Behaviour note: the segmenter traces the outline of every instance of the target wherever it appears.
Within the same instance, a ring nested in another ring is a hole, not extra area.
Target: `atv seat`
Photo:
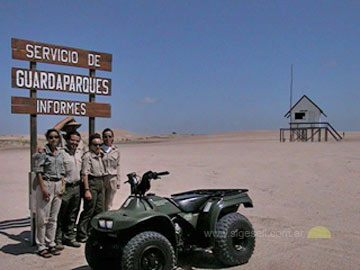
[[[172,195],[171,199],[182,211],[194,213],[195,212],[199,212],[200,209],[209,198],[211,196],[207,195],[202,195],[191,193],[193,194],[186,194]]]

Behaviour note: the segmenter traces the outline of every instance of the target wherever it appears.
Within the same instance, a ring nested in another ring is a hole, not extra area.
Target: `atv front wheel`
[[[96,242],[94,238],[92,237],[90,237],[86,243],[85,248],[85,256],[88,263],[91,269],[96,270],[101,268],[103,262],[96,252],[97,247],[96,246]]]
[[[159,233],[151,231],[147,231],[139,234],[133,237],[126,245],[124,249],[122,260],[122,270],[173,270],[176,265],[176,258],[174,250],[171,244],[168,239]]]
[[[85,256],[88,263],[91,269],[95,270],[106,269],[114,269],[112,268],[121,269],[118,265],[121,265],[120,259],[121,254],[120,250],[113,248],[117,245],[110,245],[113,243],[107,239],[103,239],[100,243],[98,238],[92,235],[91,234],[86,243],[85,248]]]
[[[244,216],[238,213],[232,213],[226,215],[219,220],[216,226],[214,253],[215,256],[219,261],[228,266],[233,266],[243,264],[248,262],[254,250],[255,246],[255,237],[253,228],[251,224],[248,219]]]

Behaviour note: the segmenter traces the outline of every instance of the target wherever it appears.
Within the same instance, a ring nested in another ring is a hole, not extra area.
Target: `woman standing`
[[[35,171],[38,184],[36,192],[36,242],[38,249],[38,255],[39,255],[45,258],[50,258],[54,255],[60,255],[60,252],[56,248],[55,239],[57,218],[61,205],[61,197],[64,192],[65,185],[64,180],[65,169],[64,168],[64,158],[62,152],[58,151],[57,147],[60,139],[60,135],[58,131],[54,129],[49,129],[45,134],[47,141],[44,152],[36,154],[35,159]]]
[[[100,134],[96,133],[89,136],[89,149],[91,150],[83,155],[82,168],[82,177],[84,189],[84,199],[83,210],[80,217],[77,229],[77,242],[85,243],[87,241],[89,224],[92,217],[104,211],[104,178],[106,174],[104,165],[103,160],[103,154],[101,150],[101,138]]]
[[[102,133],[103,141],[102,149],[104,153],[103,160],[105,165],[107,176],[105,177],[105,181],[104,185],[105,189],[105,210],[110,210],[112,206],[113,200],[116,192],[120,187],[120,152],[118,148],[113,145],[114,139],[114,132],[109,128],[105,128]]]

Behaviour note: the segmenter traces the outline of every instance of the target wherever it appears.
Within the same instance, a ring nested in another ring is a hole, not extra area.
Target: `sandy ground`
[[[343,142],[299,143],[278,143],[278,132],[239,132],[217,135],[180,136],[164,142],[143,144],[121,144],[122,158],[122,174],[124,180],[126,173],[134,171],[141,173],[151,169],[156,171],[169,170],[171,175],[153,183],[153,192],[164,195],[182,191],[200,188],[248,188],[255,207],[249,209],[240,208],[240,212],[248,217],[253,224],[257,234],[256,246],[254,254],[249,263],[232,269],[327,269],[359,269],[360,261],[360,186],[359,182],[360,170],[360,133],[349,133]],[[29,150],[25,148],[0,150],[0,179],[1,183],[0,196],[0,269],[63,269],[84,270],[89,269],[86,262],[83,249],[66,248],[61,256],[46,260],[34,255],[34,247],[29,246],[28,241],[30,228],[27,221],[29,215],[27,175],[29,170]],[[313,226],[326,226],[332,234],[331,239],[307,239],[307,233]],[[205,256],[200,256],[189,262],[191,268],[205,268],[212,269],[220,267],[211,264],[211,260]],[[129,186],[123,185],[115,200],[115,206],[119,207],[129,193]]]

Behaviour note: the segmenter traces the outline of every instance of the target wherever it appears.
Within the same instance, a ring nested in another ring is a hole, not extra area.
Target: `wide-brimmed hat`
[[[69,126],[74,127],[75,127],[77,128],[81,126],[81,123],[77,122],[75,120],[73,121],[68,123],[63,126],[62,130],[66,129],[66,127],[71,127]]]

